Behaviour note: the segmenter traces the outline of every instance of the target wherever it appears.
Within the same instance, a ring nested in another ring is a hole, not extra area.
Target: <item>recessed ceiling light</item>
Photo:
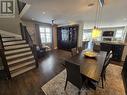
[[[46,12],[42,12],[42,14],[46,14]]]

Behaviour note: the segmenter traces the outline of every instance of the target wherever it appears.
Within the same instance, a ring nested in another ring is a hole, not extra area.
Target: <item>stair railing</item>
[[[2,58],[2,62],[4,67],[4,71],[6,72],[8,79],[11,79],[11,75],[9,69],[6,58],[5,53],[5,51],[2,39],[1,34],[0,36],[0,57]]]
[[[36,45],[33,44],[33,41],[30,35],[27,30],[26,26],[23,26],[20,22],[21,31],[22,39],[25,40],[26,40],[26,41],[29,45],[31,49],[35,59],[36,63],[36,67],[38,67],[38,59],[37,54]]]

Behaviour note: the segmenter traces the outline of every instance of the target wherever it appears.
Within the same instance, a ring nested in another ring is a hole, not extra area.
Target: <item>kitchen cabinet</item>
[[[108,53],[111,49],[113,53],[113,55],[112,60],[117,61],[122,61],[122,56],[124,48],[125,45],[123,44],[109,43],[100,43],[101,49],[103,51],[107,51]]]

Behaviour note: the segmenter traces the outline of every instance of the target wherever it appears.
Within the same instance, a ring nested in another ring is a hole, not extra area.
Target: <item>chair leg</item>
[[[64,90],[66,90],[67,84],[67,79],[65,85]]]

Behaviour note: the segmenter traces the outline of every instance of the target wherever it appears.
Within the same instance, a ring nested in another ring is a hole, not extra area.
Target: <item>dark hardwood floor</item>
[[[41,87],[55,76],[61,72],[65,67],[64,68],[63,63],[64,59],[70,58],[72,53],[61,50],[53,50],[53,51],[48,53],[46,56],[39,60],[39,67],[30,71],[27,72],[14,78],[10,80],[0,80],[0,95],[45,95],[41,89]]]
[[[65,67],[64,68],[63,63],[64,59],[71,57],[71,54],[68,52],[67,52],[60,50],[54,50],[53,52],[49,52],[49,54],[48,54],[43,58],[39,60],[39,67],[30,71],[27,72],[14,78],[10,80],[0,80],[0,95],[45,95],[41,89],[41,87],[56,75],[62,71]]]

